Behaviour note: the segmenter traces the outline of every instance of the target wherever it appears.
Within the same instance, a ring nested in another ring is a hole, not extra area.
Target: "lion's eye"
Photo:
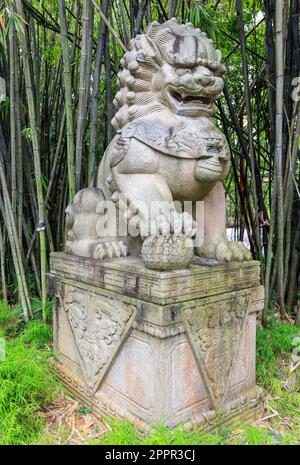
[[[189,68],[178,68],[176,69],[176,73],[178,76],[182,76],[186,74],[191,74],[192,72],[193,71]]]

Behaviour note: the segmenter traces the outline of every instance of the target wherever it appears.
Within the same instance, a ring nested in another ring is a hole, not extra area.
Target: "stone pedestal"
[[[49,286],[54,299],[54,346],[60,376],[69,389],[89,406],[95,414],[103,414],[131,420],[142,430],[150,423],[161,421],[171,427],[183,421],[189,427],[201,425],[204,429],[211,429],[221,422],[230,424],[238,418],[244,421],[255,419],[262,411],[261,392],[255,383],[255,348],[256,314],[263,307],[263,287],[259,284],[259,262],[220,264],[204,262],[197,258],[188,269],[168,272],[159,272],[146,269],[139,258],[131,258],[99,261],[83,258],[65,253],[53,253],[51,257],[51,271],[49,275]]]

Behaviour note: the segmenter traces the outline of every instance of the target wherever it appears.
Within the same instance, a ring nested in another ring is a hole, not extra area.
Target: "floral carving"
[[[88,386],[93,391],[97,390],[109,366],[112,359],[128,332],[135,314],[136,308],[134,305],[129,305],[109,297],[99,296],[97,294],[66,285],[65,289],[64,308],[68,316],[69,321],[80,357],[82,370]]]
[[[249,299],[247,291],[244,296],[235,297],[222,301],[222,305],[220,308],[220,302],[201,306],[196,306],[183,310],[182,313],[186,331],[192,346],[200,369],[202,373],[215,410],[219,411],[223,405],[228,390],[232,366],[240,345],[248,310]]]

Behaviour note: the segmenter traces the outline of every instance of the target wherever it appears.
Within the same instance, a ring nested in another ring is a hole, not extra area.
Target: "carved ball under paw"
[[[146,267],[155,270],[169,270],[185,268],[189,264],[190,264],[194,256],[194,245],[192,239],[183,235],[177,236],[173,235],[167,236],[151,236],[146,239],[145,240],[142,247],[141,254]]]

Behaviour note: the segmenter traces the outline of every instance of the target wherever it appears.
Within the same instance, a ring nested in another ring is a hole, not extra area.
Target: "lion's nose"
[[[195,77],[195,81],[199,86],[199,84],[203,86],[204,87],[208,86],[213,84],[215,80],[213,76],[209,76],[201,75],[196,78]]]

